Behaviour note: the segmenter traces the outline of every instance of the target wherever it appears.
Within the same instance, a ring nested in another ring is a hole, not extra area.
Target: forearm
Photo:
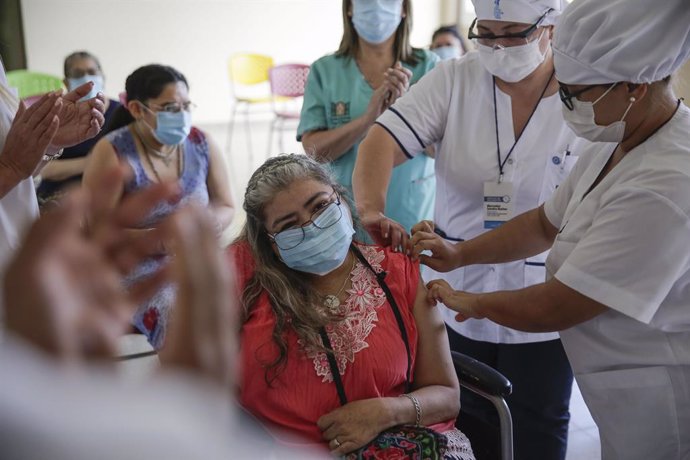
[[[9,192],[19,184],[23,179],[19,173],[11,167],[7,166],[0,159],[0,199],[4,198]]]
[[[366,114],[340,127],[328,130],[316,131],[305,133],[302,140],[303,148],[307,155],[320,162],[329,162],[338,159],[364,137],[374,122]]]
[[[456,245],[459,255],[459,266],[464,266],[478,264],[484,264],[503,263],[527,258],[541,253],[549,249],[553,243],[556,234],[556,230],[548,222],[543,214],[543,207],[539,207],[515,217],[498,228]]]
[[[60,181],[82,174],[86,165],[86,158],[64,159],[60,159],[52,161],[45,165],[41,172],[42,178],[47,180]]]
[[[212,205],[213,214],[216,220],[218,227],[219,233],[222,233],[231,223],[233,219],[235,214],[235,210],[233,206],[227,205]]]
[[[384,212],[388,187],[391,179],[393,169],[395,165],[397,144],[393,145],[395,142],[385,130],[379,126],[374,126],[359,147],[352,180],[354,196],[358,211],[362,215],[367,212]]]
[[[460,408],[459,399],[459,390],[453,387],[438,385],[429,385],[409,393],[416,398],[419,404],[421,415],[420,425],[427,426],[446,421],[453,420],[457,417]],[[417,413],[416,409],[410,398],[402,396],[393,398],[386,398],[386,402],[392,415],[389,428],[393,426],[408,424],[412,425],[416,423]]]
[[[528,332],[550,332],[564,330],[591,319],[607,310],[606,306],[574,290],[554,278],[547,282],[512,291],[500,291],[475,295],[473,310],[479,315],[489,319],[496,323],[515,329]]]

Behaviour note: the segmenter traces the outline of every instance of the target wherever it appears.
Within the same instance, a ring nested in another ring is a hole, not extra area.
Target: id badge
[[[512,182],[497,182],[493,181],[484,183],[484,229],[492,229],[498,227],[513,217],[513,186]]]

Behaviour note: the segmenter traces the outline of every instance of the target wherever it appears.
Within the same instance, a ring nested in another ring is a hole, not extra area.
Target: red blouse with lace
[[[265,381],[265,365],[278,357],[278,350],[272,339],[275,318],[268,300],[268,295],[264,291],[241,330],[241,403],[251,413],[268,423],[302,437],[308,442],[325,443],[316,424],[319,418],[341,406],[325,353],[304,346],[293,331],[287,334],[287,364],[270,386]],[[407,359],[405,348],[397,322],[385,295],[372,272],[358,260],[351,273],[352,288],[347,291],[347,301],[339,306],[340,311],[347,319],[325,327],[334,350],[348,401],[379,397],[395,397],[404,393]],[[410,342],[414,369],[418,335],[412,311],[419,282],[419,265],[403,255],[377,246],[357,245],[376,272],[384,270],[387,274],[385,279],[400,309]],[[240,293],[253,273],[254,262],[248,247],[243,243],[230,248],[238,271]],[[454,420],[431,427],[441,432],[454,428]]]

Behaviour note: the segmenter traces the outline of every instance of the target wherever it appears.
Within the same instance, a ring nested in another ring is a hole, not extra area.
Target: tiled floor
[[[278,136],[274,136],[273,146],[269,149],[267,144],[269,120],[265,119],[251,123],[251,136],[252,154],[249,155],[247,137],[244,123],[238,123],[235,127],[231,148],[226,144],[227,134],[227,125],[221,124],[200,125],[224,150],[229,168],[234,197],[239,209],[238,215],[230,229],[225,233],[226,241],[230,241],[239,231],[244,219],[241,209],[242,199],[247,182],[251,174],[265,159],[269,150],[273,154],[281,153],[278,147]],[[568,446],[567,460],[597,460],[601,459],[598,431],[589,413],[578,388],[574,385],[571,403],[571,419]],[[283,132],[284,152],[297,153],[303,153],[302,146],[295,139],[295,130]]]

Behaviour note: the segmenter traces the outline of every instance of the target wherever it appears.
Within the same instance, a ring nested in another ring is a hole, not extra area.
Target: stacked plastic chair
[[[303,64],[283,64],[274,67],[269,70],[269,77],[272,100],[272,106],[274,114],[274,118],[270,126],[268,144],[268,154],[270,155],[273,139],[273,134],[277,130],[279,134],[279,143],[280,152],[284,153],[283,137],[280,133],[285,130],[285,123],[290,120],[299,120],[301,108],[301,104],[297,105],[293,103],[303,97],[310,66]]]
[[[273,58],[265,55],[246,53],[240,53],[231,57],[228,65],[233,101],[233,107],[230,121],[228,127],[227,145],[226,150],[231,151],[233,132],[238,110],[243,109],[240,113],[245,117],[245,131],[250,165],[253,165],[253,159],[250,124],[251,108],[256,106],[269,104],[272,99],[267,87],[265,94],[257,93],[257,89],[267,85],[269,79],[268,72],[274,63]]]

